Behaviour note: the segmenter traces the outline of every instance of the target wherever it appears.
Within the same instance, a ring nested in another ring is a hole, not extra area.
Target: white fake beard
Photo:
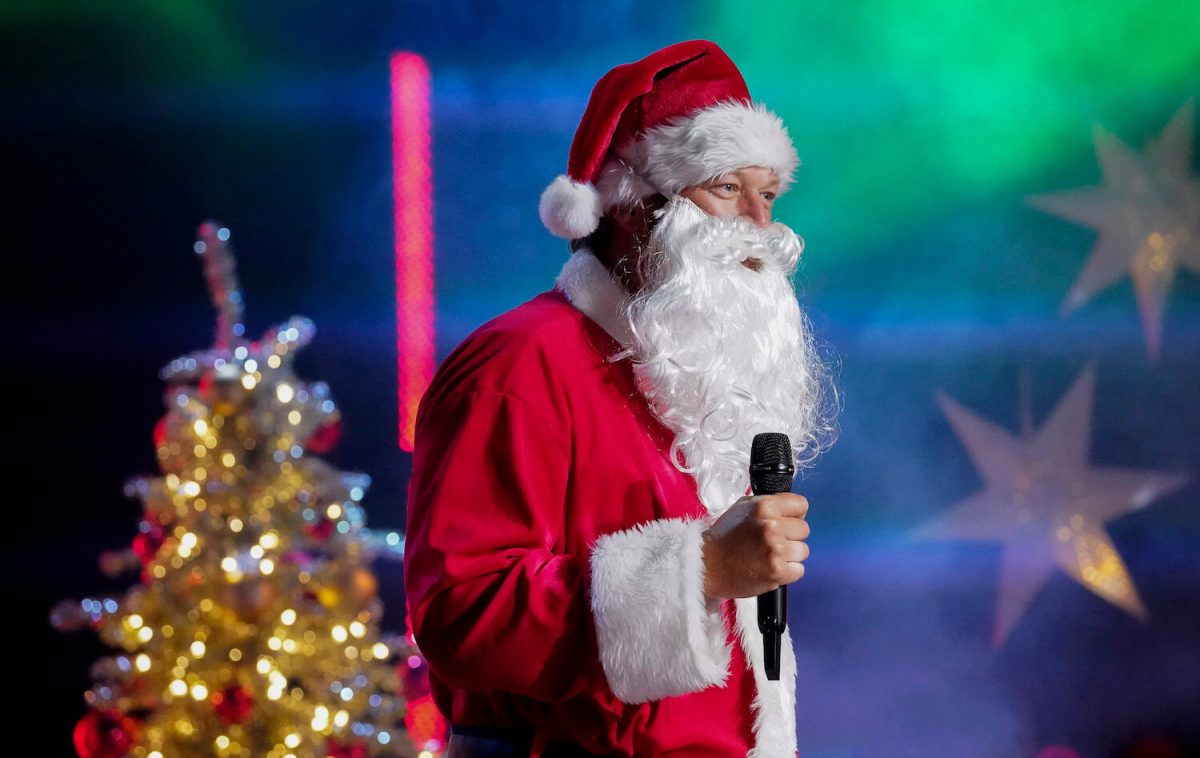
[[[677,196],[662,211],[640,264],[644,287],[628,306],[627,316],[633,335],[632,355],[638,386],[657,418],[676,435],[671,452],[676,467],[695,476],[701,501],[715,518],[746,492],[749,486],[748,466],[752,439],[759,432],[784,432],[792,442],[796,467],[811,463],[820,451],[825,426],[821,418],[821,389],[827,371],[814,350],[811,330],[798,304],[791,280],[804,244],[789,227],[777,223],[761,229],[743,219],[712,217],[688,200]],[[741,264],[750,257],[760,262],[757,272]]]

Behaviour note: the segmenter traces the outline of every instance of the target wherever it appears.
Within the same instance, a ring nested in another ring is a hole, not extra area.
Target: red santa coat
[[[700,535],[712,514],[698,498],[694,479],[671,464],[671,434],[652,415],[636,387],[629,359],[614,360],[624,337],[617,314],[622,292],[594,256],[580,251],[564,269],[556,287],[479,328],[445,360],[420,405],[409,501],[405,577],[412,629],[430,664],[435,699],[453,724],[534,731],[534,757],[548,740],[564,739],[601,755],[794,756],[794,656],[786,637],[782,681],[768,683],[762,673],[761,637],[755,629],[753,599],[715,604],[704,599]]]

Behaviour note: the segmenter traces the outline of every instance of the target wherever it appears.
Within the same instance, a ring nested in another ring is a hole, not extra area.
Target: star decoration
[[[1200,180],[1191,173],[1194,106],[1191,100],[1178,110],[1158,137],[1139,155],[1102,127],[1094,127],[1094,142],[1103,177],[1103,185],[1027,197],[1027,202],[1033,207],[1096,229],[1100,235],[1089,259],[1060,307],[1061,315],[1069,314],[1126,274],[1131,274],[1149,356],[1156,361],[1160,352],[1164,309],[1179,265],[1185,266],[1200,274]]]
[[[984,480],[985,489],[961,501],[946,513],[914,531],[915,538],[995,542],[1003,543],[998,609],[992,636],[993,645],[999,647],[1057,566],[1090,591],[1145,622],[1149,617],[1121,558],[1105,531],[1104,523],[1140,508],[1186,483],[1186,475],[1093,466],[1087,464],[1095,369],[1086,367],[1040,429],[1017,436],[967,410],[940,392],[936,399]]]

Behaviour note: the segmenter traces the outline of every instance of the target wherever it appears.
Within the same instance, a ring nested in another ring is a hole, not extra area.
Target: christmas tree
[[[214,347],[178,358],[164,368],[167,412],[153,432],[161,476],[134,479],[126,490],[142,502],[143,516],[131,548],[102,555],[101,566],[108,575],[138,568],[142,579],[122,596],[60,602],[51,615],[60,631],[90,626],[117,652],[93,665],[87,712],[74,731],[75,748],[83,758],[192,756],[433,756],[441,747],[444,727],[427,693],[424,662],[407,637],[383,635],[379,626],[382,610],[370,561],[379,554],[402,554],[402,536],[367,531],[360,502],[369,483],[367,475],[340,471],[314,455],[329,451],[338,436],[341,421],[326,384],[301,382],[292,369],[294,356],[315,334],[311,321],[297,316],[253,342],[244,337],[243,304],[227,229],[213,221],[201,225],[197,244],[218,316]]]

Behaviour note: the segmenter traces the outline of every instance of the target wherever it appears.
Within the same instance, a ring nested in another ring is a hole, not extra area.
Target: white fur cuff
[[[707,602],[703,589],[702,535],[705,522],[676,519],[663,519],[602,537],[596,542],[591,555],[592,582],[591,598],[601,661],[612,690],[622,702],[633,704],[694,692],[725,682],[728,672],[730,653],[720,602]]]

